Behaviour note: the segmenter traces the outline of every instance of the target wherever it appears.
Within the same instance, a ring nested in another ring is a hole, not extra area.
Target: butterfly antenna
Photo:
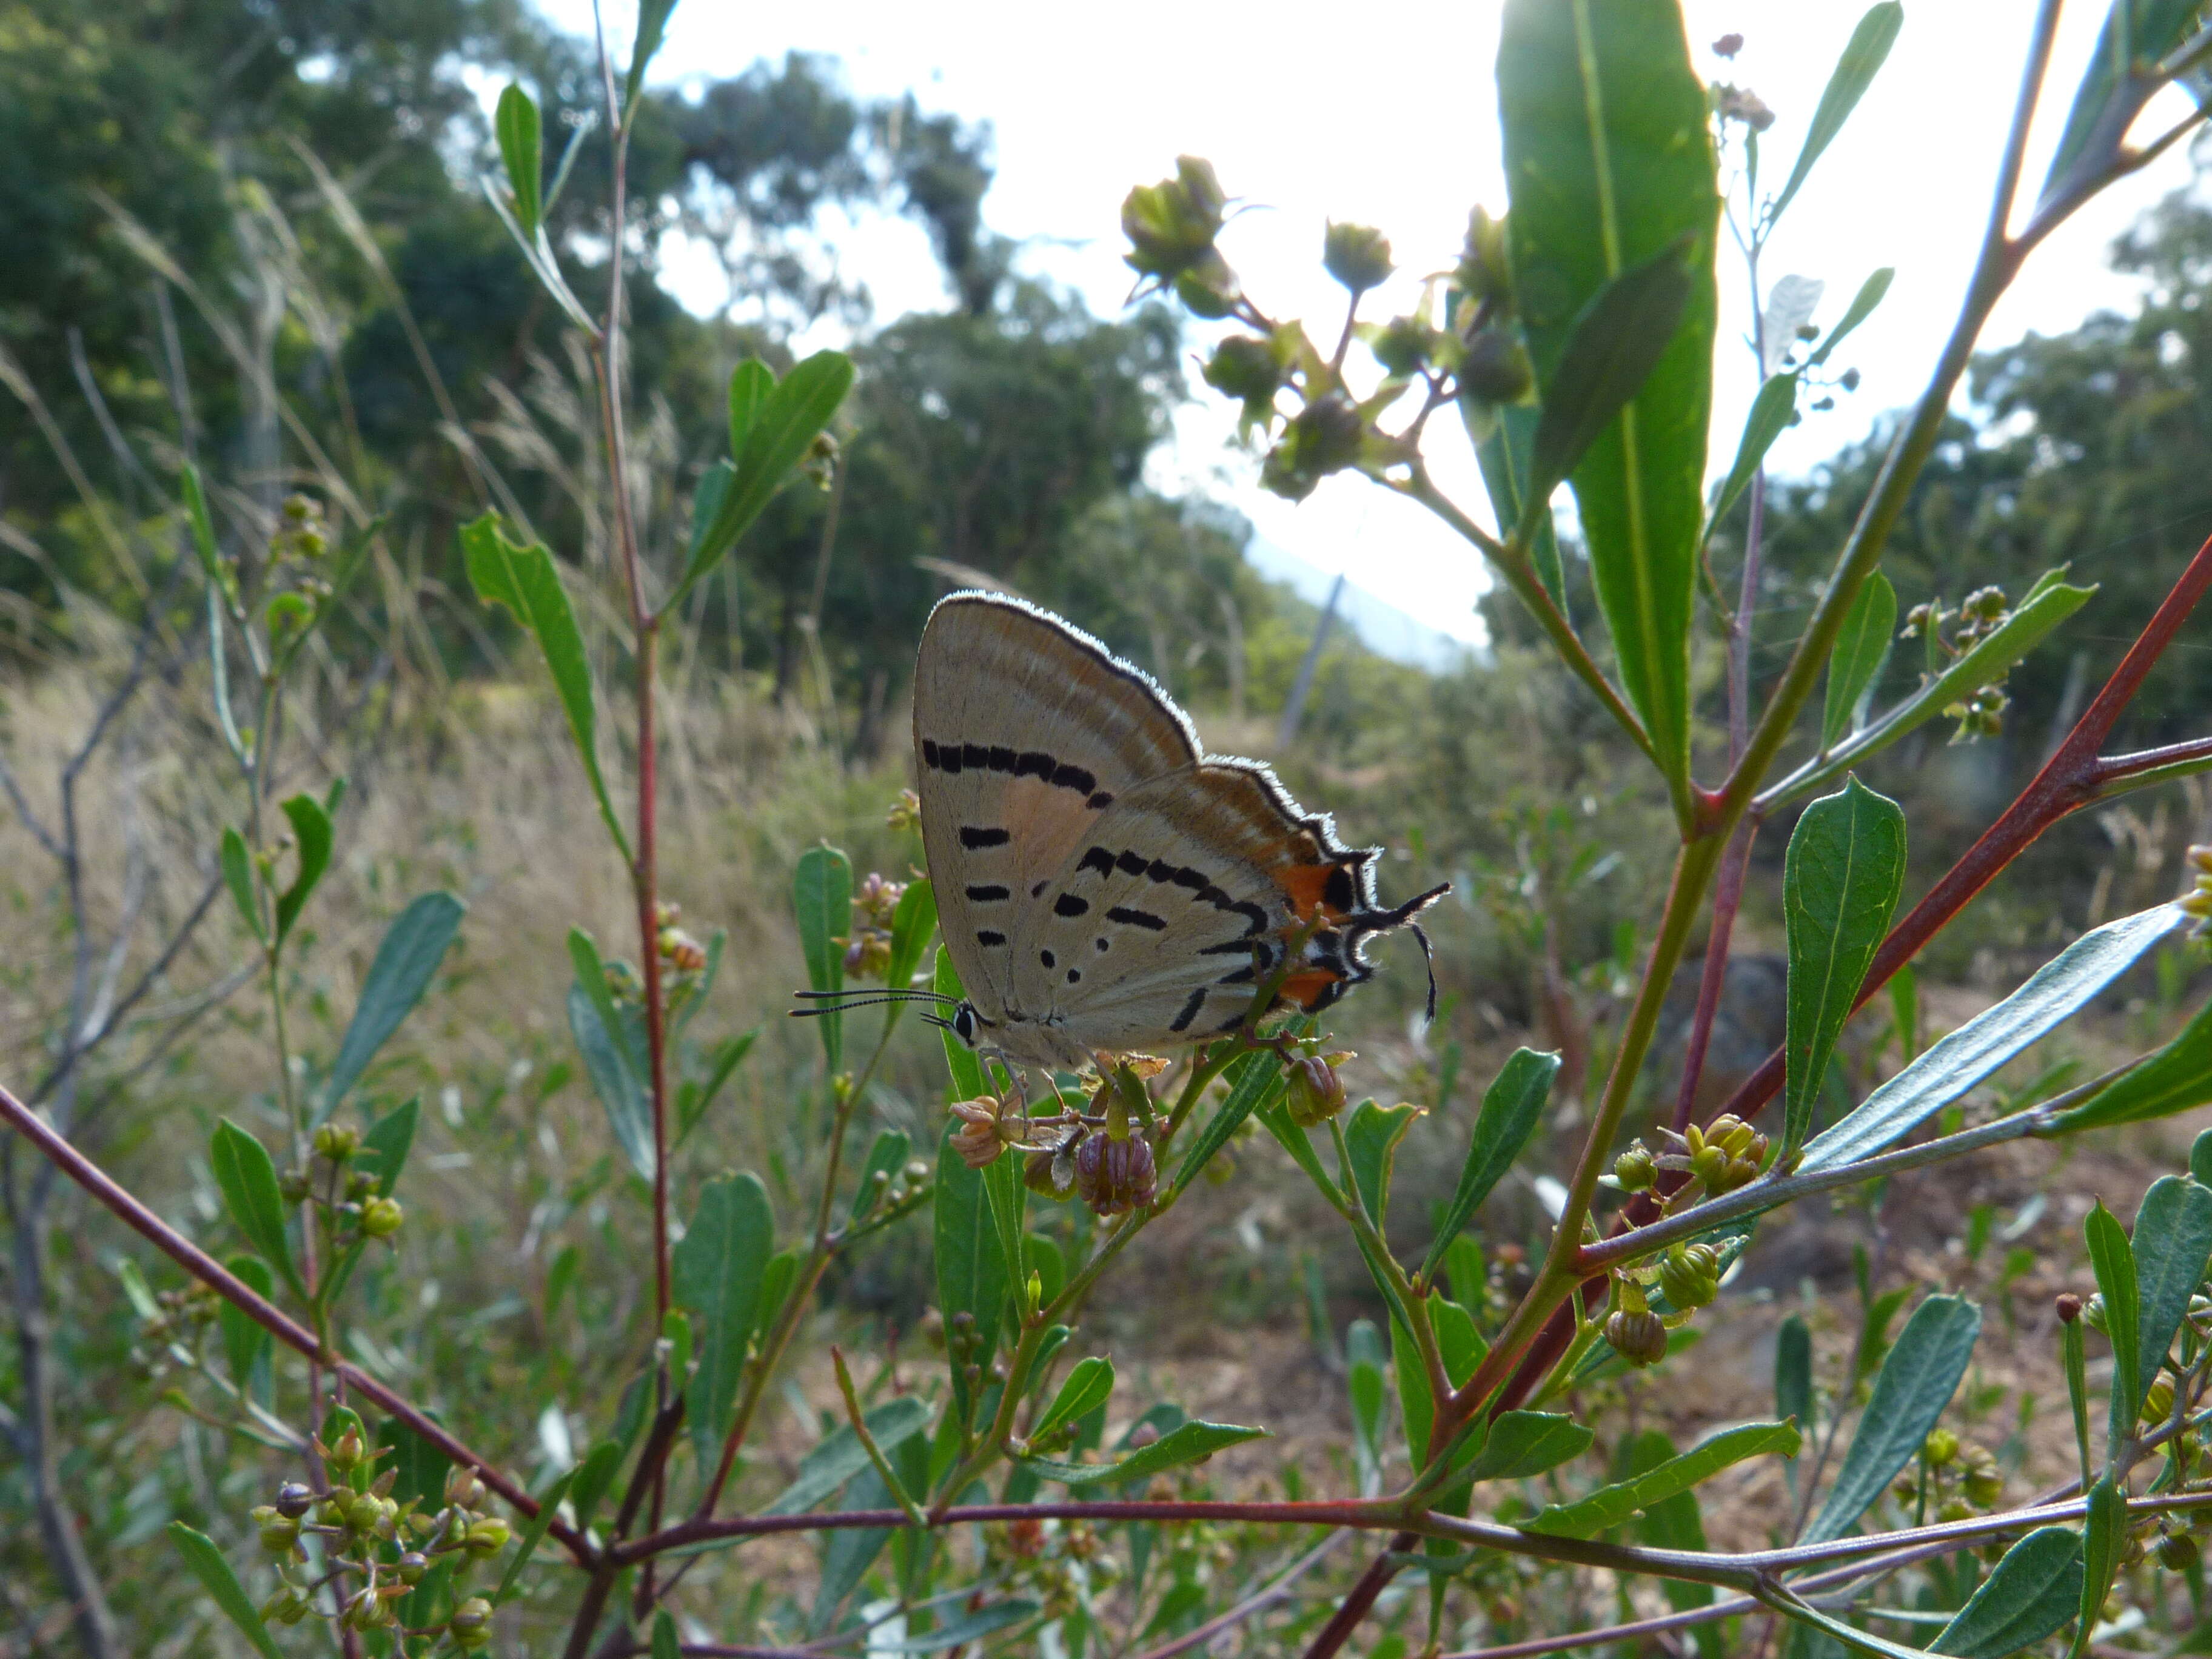
[[[802,998],[823,999],[809,1006],[789,1010],[790,1018],[808,1018],[842,1012],[869,1006],[888,1005],[902,1006],[917,1000],[935,1003],[955,1002],[958,1000],[938,994],[887,992],[858,994],[799,992],[794,994]],[[830,1003],[826,998],[850,998]]]
[[[946,1030],[954,1030],[952,1022],[935,1014],[925,1013],[917,1017],[926,1023]]]
[[[808,1000],[840,1000],[850,998],[864,998],[872,1001],[908,1000],[955,1002],[959,1000],[944,993],[917,988],[842,988],[832,991],[800,990],[793,994],[797,999]]]

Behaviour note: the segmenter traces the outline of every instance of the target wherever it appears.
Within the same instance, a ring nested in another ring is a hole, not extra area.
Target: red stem
[[[146,1239],[285,1344],[329,1369],[348,1385],[457,1462],[472,1469],[487,1486],[526,1517],[536,1517],[540,1506],[526,1491],[426,1414],[373,1376],[319,1348],[314,1334],[243,1283],[214,1259],[160,1218],[5,1088],[0,1086],[0,1116],[72,1179]],[[583,1537],[556,1518],[548,1528],[581,1565],[589,1562],[591,1551]]]
[[[2212,539],[2195,555],[2111,677],[2051,759],[2004,812],[1884,940],[1853,1006],[1855,1010],[1870,999],[1975,896],[2051,825],[2093,801],[2101,784],[2160,764],[2212,753],[2212,738],[2104,760],[2098,752],[2143,682],[2212,583]],[[1518,1405],[1567,1349],[1576,1328],[1571,1304],[1563,1304],[1538,1334],[1499,1396],[1500,1409]],[[1786,1073],[1784,1052],[1773,1051],[1721,1109],[1749,1121],[1778,1091]],[[1614,1234],[1650,1220],[1657,1212],[1641,1194],[1613,1224]],[[1604,1282],[1601,1275],[1583,1285],[1585,1297]]]

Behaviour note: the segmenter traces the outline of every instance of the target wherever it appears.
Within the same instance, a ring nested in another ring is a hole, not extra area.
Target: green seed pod
[[[1465,357],[1457,372],[1458,384],[1463,392],[1483,403],[1515,404],[1526,396],[1533,385],[1533,369],[1519,338],[1505,330],[1492,325],[1480,330],[1468,341]]]
[[[1293,1062],[1289,1068],[1286,1108],[1292,1121],[1309,1130],[1334,1116],[1346,1104],[1346,1092],[1341,1079],[1333,1067],[1318,1056],[1308,1056]]]
[[[1717,1254],[1708,1245],[1698,1244],[1676,1245],[1662,1262],[1659,1272],[1660,1286],[1675,1309],[1686,1311],[1709,1304],[1716,1298],[1719,1286],[1719,1265]]]
[[[1942,1503],[1936,1512],[1936,1519],[1942,1523],[1972,1519],[1974,1510],[1968,1503],[1954,1498]]]
[[[1272,398],[1284,383],[1284,369],[1268,341],[1254,336],[1231,336],[1221,341],[1200,371],[1206,383],[1225,395],[1249,403],[1263,403]]]
[[[361,1224],[363,1232],[371,1238],[388,1239],[398,1231],[404,1220],[404,1210],[398,1201],[387,1197],[371,1197],[362,1205]]]
[[[1658,1169],[1654,1157],[1639,1139],[1618,1157],[1613,1168],[1613,1176],[1624,1190],[1633,1193],[1647,1190],[1655,1185]]]
[[[1075,1153],[1073,1186],[1095,1214],[1104,1217],[1148,1208],[1156,1197],[1156,1168],[1152,1146],[1139,1134],[1118,1141],[1107,1135],[1087,1135]]]
[[[2101,1292],[2092,1296],[2081,1307],[2081,1320],[2092,1329],[2102,1334],[2108,1334],[2105,1303]]]
[[[492,1607],[483,1596],[471,1596],[462,1602],[449,1618],[447,1630],[456,1644],[465,1650],[482,1647],[489,1638],[491,1632]]]
[[[2170,1571],[2182,1572],[2198,1564],[2201,1558],[2200,1549],[2195,1539],[2185,1533],[2173,1533],[2160,1538],[2155,1553],[2160,1565]]]
[[[277,1491],[274,1507],[278,1514],[294,1519],[303,1517],[313,1504],[313,1492],[301,1482],[288,1481],[281,1484]]]
[[[1376,286],[1388,278],[1395,269],[1389,241],[1378,229],[1358,225],[1330,222],[1325,231],[1323,264],[1330,275],[1356,295]]]
[[[1435,332],[1417,317],[1406,316],[1394,319],[1382,327],[1368,343],[1370,353],[1389,374],[1409,377],[1430,362],[1437,337]]]
[[[2161,1378],[2152,1384],[2147,1393],[2142,1411],[2142,1419],[2147,1424],[2158,1425],[2165,1423],[2171,1416],[2174,1401],[2174,1390],[2170,1382]]]
[[[282,1586],[264,1601],[260,1609],[263,1620],[289,1626],[296,1625],[307,1616],[311,1609],[309,1604],[291,1585]]]
[[[1923,1443],[1923,1453],[1924,1460],[1931,1468],[1941,1468],[1948,1466],[1958,1457],[1960,1444],[1957,1436],[1951,1431],[1940,1427],[1929,1431]]]
[[[475,1521],[469,1528],[465,1541],[470,1553],[482,1557],[494,1554],[507,1546],[512,1535],[508,1522],[497,1517],[488,1516]]]
[[[1604,1326],[1604,1335],[1611,1346],[1630,1364],[1641,1368],[1654,1364],[1665,1356],[1668,1335],[1660,1316],[1647,1311],[1634,1312],[1620,1309],[1609,1316]]]
[[[267,1553],[281,1559],[289,1559],[297,1548],[301,1528],[300,1519],[283,1516],[272,1505],[258,1505],[250,1512],[258,1529],[261,1545]]]
[[[334,1124],[325,1124],[316,1131],[313,1137],[313,1148],[317,1155],[332,1163],[343,1163],[350,1158],[360,1146],[359,1133],[351,1128]]]
[[[428,1559],[420,1552],[410,1550],[403,1553],[394,1565],[394,1575],[401,1583],[410,1585],[419,1583],[428,1569]]]

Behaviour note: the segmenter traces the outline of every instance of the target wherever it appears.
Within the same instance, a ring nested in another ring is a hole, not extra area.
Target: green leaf
[[[934,1252],[939,1308],[948,1324],[960,1313],[973,1315],[977,1344],[969,1361],[988,1370],[995,1349],[1008,1293],[1009,1273],[1004,1245],[992,1210],[983,1170],[969,1170],[951,1146],[953,1123],[948,1123],[940,1143],[933,1207]],[[957,1406],[963,1413],[970,1407],[964,1367],[949,1364]]]
[[[2139,1310],[2137,1382],[2146,1393],[2157,1378],[2187,1310],[2190,1299],[2212,1263],[2212,1191],[2190,1179],[2166,1176],[2154,1183],[2140,1202],[2132,1234]],[[2143,1401],[2134,1402],[2139,1413]]]
[[[491,1599],[495,1607],[518,1594],[521,1574],[550,1528],[575,1477],[576,1470],[565,1471],[538,1499],[538,1511],[520,1531],[513,1555]]]
[[[2212,1002],[2208,1002],[2178,1035],[2160,1049],[2137,1061],[2118,1078],[2077,1106],[2059,1115],[2045,1133],[2057,1135],[2121,1123],[2144,1121],[2172,1115],[2212,1100]],[[2212,1161],[2199,1173],[2192,1154],[2192,1170],[2201,1181],[2212,1173]]]
[[[234,828],[226,827],[222,836],[220,859],[222,873],[238,909],[256,939],[265,946],[269,940],[256,902],[256,889],[252,857],[242,836]]]
[[[1885,1659],[1926,1659],[1926,1650],[1904,1645],[1857,1627],[1797,1599],[1785,1589],[1777,1589],[1763,1600],[1797,1626],[1784,1650],[1784,1659],[1838,1659],[1844,1650],[1881,1656]]]
[[[848,1227],[872,1213],[879,1203],[874,1176],[880,1172],[887,1177],[884,1188],[901,1183],[901,1174],[909,1159],[911,1139],[904,1131],[884,1129],[878,1133],[859,1169],[853,1202],[847,1224]]]
[[[821,1535],[822,1564],[806,1632],[811,1641],[827,1633],[845,1599],[859,1586],[896,1528],[846,1528],[829,1530]],[[888,1486],[872,1466],[858,1474],[846,1491],[845,1505],[855,1510],[891,1508],[895,1501]]]
[[[2095,52],[2085,71],[2053,156],[2038,204],[2041,206],[2091,180],[2118,156],[2130,125],[2163,83],[2155,72],[2156,63],[2179,46],[2200,9],[2195,0],[2114,0],[2106,15]]]
[[[700,1121],[724,1085],[751,1049],[761,1032],[757,1026],[714,1046],[704,1079],[687,1079],[678,1085],[676,1103],[677,1110],[676,1144],[679,1146]]]
[[[388,1418],[378,1425],[377,1444],[389,1449],[390,1456],[378,1467],[394,1472],[395,1479],[390,1495],[403,1505],[415,1500],[428,1513],[434,1514],[442,1503],[442,1492],[453,1460],[398,1418]]]
[[[1534,435],[1542,415],[1539,407],[1530,403],[1492,406],[1463,396],[1461,401],[1462,416],[1474,446],[1484,482],[1501,535],[1512,538],[1528,506]],[[1539,579],[1556,606],[1565,614],[1567,602],[1564,575],[1548,499],[1533,508],[1542,515],[1529,534],[1529,550]]]
[[[937,928],[938,911],[932,884],[927,876],[911,879],[893,913],[890,954],[886,973],[886,986],[902,990],[910,988]],[[887,1018],[896,1020],[903,1005],[893,1003]]]
[[[292,824],[297,857],[297,871],[293,881],[278,897],[276,911],[276,934],[280,942],[289,935],[304,904],[314,890],[327,867],[334,842],[331,822],[322,804],[308,794],[300,794],[281,802],[281,809]]]
[[[1771,375],[1764,381],[1747,416],[1735,461],[1707,516],[1701,542],[1707,539],[1748,487],[1773,443],[1792,422],[1800,377],[1796,372]]]
[[[167,1534],[210,1597],[264,1659],[283,1659],[280,1650],[269,1632],[257,1607],[248,1596],[226,1559],[211,1540],[179,1520],[167,1526]]]
[[[1895,803],[1850,779],[1838,793],[1815,801],[1803,811],[1789,842],[1783,878],[1788,951],[1784,1159],[1804,1143],[1831,1059],[1901,894],[1905,871],[1906,836],[1904,812]]]
[[[2118,1571],[2128,1536],[2127,1492],[2110,1472],[2088,1489],[2082,1544],[2083,1575],[2072,1655],[2078,1656],[2086,1649],[2090,1634],[2101,1620],[2101,1610]]]
[[[218,1322],[229,1372],[241,1395],[267,1404],[271,1393],[273,1337],[270,1332],[232,1303],[225,1299],[218,1303]],[[228,1258],[225,1265],[234,1276],[265,1300],[272,1297],[274,1279],[268,1263],[257,1255],[238,1254]]]
[[[1079,1362],[1060,1389],[1052,1403],[1029,1432],[1032,1442],[1042,1438],[1053,1430],[1085,1416],[1103,1404],[1110,1395],[1116,1378],[1109,1358],[1096,1355]]]
[[[843,955],[851,930],[853,880],[850,862],[841,850],[822,845],[807,850],[799,860],[793,877],[793,897],[802,951],[811,989],[820,993],[834,993],[842,988]],[[829,1011],[812,1018],[823,1042],[829,1072],[835,1075],[842,1066],[842,1014]]]
[[[662,611],[675,605],[754,522],[771,498],[787,481],[836,413],[854,380],[853,362],[842,353],[824,349],[800,362],[763,397],[760,382],[769,371],[756,360],[742,365],[732,374],[731,397],[734,477],[720,495],[715,517],[702,535],[696,529],[684,573]]]
[[[1228,1093],[1191,1143],[1170,1183],[1170,1196],[1180,1192],[1231,1139],[1247,1118],[1255,1110],[1271,1108],[1281,1101],[1287,1089],[1288,1073],[1273,1054],[1255,1051],[1234,1060],[1223,1073]],[[1285,1029],[1300,1034],[1311,1024],[1301,1016]]]
[[[1401,1409],[1401,1421],[1411,1462],[1417,1470],[1427,1464],[1436,1406],[1426,1369],[1415,1339],[1403,1322],[1395,1316],[1390,1319],[1391,1358]],[[1365,1385],[1356,1376],[1362,1369],[1359,1358],[1353,1355],[1350,1364],[1356,1453],[1363,1493],[1367,1490],[1366,1476],[1370,1465],[1379,1483],[1382,1464],[1380,1454],[1381,1388],[1379,1370],[1376,1375],[1372,1413],[1375,1431],[1370,1437],[1364,1414],[1367,1409],[1361,1395]],[[1427,1303],[1431,1309],[1443,1303],[1440,1297]],[[1354,1326],[1372,1328],[1368,1321],[1359,1321]]]
[[[501,93],[495,109],[495,124],[496,137],[513,198],[514,214],[526,240],[536,236],[542,219],[542,129],[540,112],[535,100],[520,85],[510,83]]]
[[[1501,1413],[1492,1421],[1487,1436],[1466,1472],[1474,1482],[1529,1478],[1581,1456],[1595,1439],[1594,1431],[1565,1415],[1516,1410]]]
[[[258,1140],[226,1117],[220,1121],[210,1140],[210,1160],[214,1176],[230,1216],[252,1249],[274,1267],[296,1293],[305,1297],[288,1244],[286,1212],[271,1157]]]
[[[868,1454],[848,1422],[833,1431],[800,1460],[796,1480],[762,1512],[772,1516],[801,1513],[813,1509],[861,1471],[872,1467]],[[892,1399],[866,1413],[863,1419],[878,1449],[886,1455],[926,1428],[931,1415],[930,1404],[917,1395],[907,1395]]]
[[[1766,225],[1773,224],[1796,196],[1814,163],[1841,130],[1887,56],[1903,21],[1903,7],[1894,0],[1883,0],[1863,14],[1825,88],[1788,180],[1764,216]]]
[[[1633,1526],[1636,1541],[1648,1547],[1703,1553],[1709,1546],[1696,1493],[1686,1489],[1647,1506]],[[1618,1462],[1620,1479],[1632,1480],[1662,1468],[1678,1455],[1672,1441],[1661,1431],[1649,1430],[1631,1437],[1621,1449]],[[1660,1587],[1675,1612],[1686,1612],[1711,1604],[1716,1595],[1712,1584],[1664,1578]],[[1725,1659],[1726,1646],[1720,1625],[1695,1626],[1692,1633],[1702,1659]]]
[[[1562,1060],[1559,1053],[1540,1053],[1523,1048],[1516,1049],[1486,1092],[1456,1188],[1444,1212],[1421,1269],[1424,1279],[1432,1279],[1451,1244],[1520,1155],[1540,1117]]]
[[[640,1024],[616,1006],[595,943],[582,929],[571,928],[568,941],[574,977],[566,1001],[570,1030],[617,1139],[641,1177],[651,1181],[656,1165],[648,1069]]]
[[[1793,1313],[1784,1319],[1778,1329],[1775,1368],[1776,1410],[1778,1418],[1808,1425],[1811,1419],[1812,1393],[1812,1352],[1809,1332],[1802,1316]]]
[[[391,1196],[408,1158],[420,1116],[420,1098],[411,1097],[378,1120],[363,1136],[362,1148],[356,1158],[376,1178],[378,1196]]]
[[[1555,1536],[1584,1538],[1620,1524],[1638,1512],[1698,1485],[1734,1463],[1772,1451],[1794,1458],[1802,1440],[1795,1422],[1743,1425],[1711,1436],[1689,1450],[1631,1479],[1606,1486],[1572,1503],[1549,1504],[1533,1519],[1516,1523],[1524,1530]]]
[[[1651,259],[1621,272],[1591,298],[1577,317],[1546,390],[1531,455],[1530,494],[1545,497],[1571,472],[1635,397],[1668,348],[1689,301],[1695,278],[1685,261],[1693,245],[1685,242],[1667,247]]]
[[[612,1486],[625,1455],[625,1449],[619,1440],[609,1438],[597,1443],[577,1468],[570,1497],[577,1530],[583,1531],[591,1526],[599,1509]]]
[[[2054,1634],[2079,1613],[2082,1600],[2084,1576],[2081,1536],[2070,1528],[2052,1526],[2036,1528],[2011,1546],[1985,1581],[1931,1643],[1929,1651],[1960,1659],[2000,1659],[2032,1647]]]
[[[1627,381],[1634,397],[1580,457],[1572,479],[1597,589],[1628,697],[1650,735],[1663,773],[1679,791],[1687,787],[1689,736],[1689,646],[1703,512],[1716,304],[1712,257],[1719,199],[1705,81],[1692,67],[1679,13],[1673,6],[1509,0],[1497,60],[1515,293],[1544,406],[1543,422],[1561,424],[1554,448],[1538,440],[1529,502],[1546,499],[1544,457],[1573,451],[1572,436],[1600,400],[1582,398],[1571,422],[1561,385],[1568,349],[1592,302],[1626,273],[1645,266],[1651,287],[1636,309],[1662,320],[1677,305],[1680,323],[1653,329],[1662,349],[1647,375],[1626,359],[1607,386]],[[1649,335],[1619,342],[1625,353],[1656,343]]]
[[[1097,1465],[1063,1463],[1042,1459],[1024,1460],[1023,1466],[1035,1470],[1045,1478],[1069,1486],[1085,1486],[1104,1481],[1129,1484],[1174,1468],[1200,1462],[1227,1447],[1268,1436],[1265,1429],[1190,1420],[1182,1424],[1149,1445],[1115,1463]]]
[[[550,553],[541,544],[520,545],[509,539],[497,514],[488,514],[459,529],[465,565],[480,600],[505,605],[537,640],[544,656],[604,822],[625,864],[632,860],[630,848],[616,813],[601,769],[596,746],[596,703],[591,667],[569,600]]]
[[[655,1611],[652,1627],[651,1659],[681,1659],[680,1642],[675,1620],[665,1608]],[[648,0],[647,5],[641,10],[641,25],[642,28],[645,11],[653,9],[653,0]],[[633,66],[633,81],[637,72],[637,66]]]
[[[1820,742],[1823,751],[1865,724],[1867,707],[1879,674],[1889,654],[1896,627],[1897,600],[1893,585],[1878,569],[1869,574],[1844,620],[1828,665]]]
[[[702,1186],[690,1227],[672,1253],[673,1299],[704,1318],[696,1369],[685,1392],[686,1419],[702,1468],[713,1468],[731,1418],[749,1344],[760,1322],[763,1277],[774,1249],[774,1215],[765,1188],[756,1176],[747,1173],[710,1180]]]
[[[2085,1221],[2085,1238],[2105,1308],[2107,1335],[2113,1355],[2108,1422],[2108,1456],[2131,1437],[2151,1379],[2141,1376],[2142,1328],[2138,1273],[2132,1247],[2124,1230],[2099,1200]]]
[[[1908,1462],[1917,1455],[1951,1399],[1971,1359],[1982,1319],[1978,1306],[1955,1296],[1932,1296],[1921,1302],[1884,1361],[1828,1498],[1801,1540],[1808,1544],[1830,1541],[1847,1534]]]
[[[660,48],[667,21],[673,9],[677,0],[641,0],[633,47],[627,75],[623,109],[625,125],[632,120],[632,113],[647,67]],[[657,1650],[659,1639],[657,1625],[655,1659],[662,1659]]]
[[[1372,1100],[1364,1100],[1351,1113],[1345,1133],[1353,1180],[1364,1209],[1378,1231],[1385,1225],[1389,1185],[1395,1149],[1422,1109],[1406,1103],[1385,1109]]]
[[[2098,994],[2186,919],[2173,905],[2163,905],[2106,924],[2084,935],[2029,978],[2018,991],[1933,1044],[1838,1121],[1807,1144],[1799,1172],[1808,1173],[1849,1165],[1879,1153],[2088,1005]]]
[[[1883,300],[1894,276],[1894,268],[1884,267],[1874,270],[1863,283],[1842,318],[1808,358],[1807,368],[1821,366],[1840,343],[1861,325]]]
[[[869,1654],[902,1654],[931,1652],[963,1644],[1031,1618],[1039,1612],[1037,1603],[1013,1597],[961,1615],[933,1630],[896,1641],[870,1637]]]
[[[1354,1455],[1361,1494],[1370,1497],[1379,1489],[1383,1460],[1382,1439],[1386,1397],[1385,1371],[1389,1359],[1373,1322],[1362,1319],[1352,1322],[1346,1333],[1346,1385],[1354,1434]],[[1426,1382],[1416,1359],[1408,1370],[1401,1372],[1401,1387],[1414,1392],[1423,1403],[1414,1408],[1423,1420],[1408,1424],[1409,1434],[1417,1425],[1425,1438],[1425,1420],[1433,1417],[1433,1405],[1428,1402]],[[1402,1327],[1400,1321],[1392,1320],[1394,1340]]]
[[[2212,1186],[2212,1128],[2200,1133],[2192,1144],[2189,1161],[2191,1176],[2201,1184]]]
[[[317,1126],[329,1119],[379,1051],[424,995],[465,915],[466,906],[452,893],[435,890],[415,898],[388,928],[373,959],[353,1015],[332,1064],[313,1120]]]

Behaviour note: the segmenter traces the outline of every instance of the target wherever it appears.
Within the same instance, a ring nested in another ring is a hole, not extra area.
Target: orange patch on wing
[[[1310,1012],[1320,998],[1345,977],[1342,974],[1328,969],[1308,969],[1291,975],[1282,985],[1279,996]]]
[[[1323,910],[1330,921],[1340,921],[1347,913],[1344,908],[1328,904],[1326,895],[1331,877],[1343,866],[1325,862],[1295,866],[1277,873],[1278,884],[1288,898],[1295,914],[1303,920],[1310,919],[1317,908]]]

